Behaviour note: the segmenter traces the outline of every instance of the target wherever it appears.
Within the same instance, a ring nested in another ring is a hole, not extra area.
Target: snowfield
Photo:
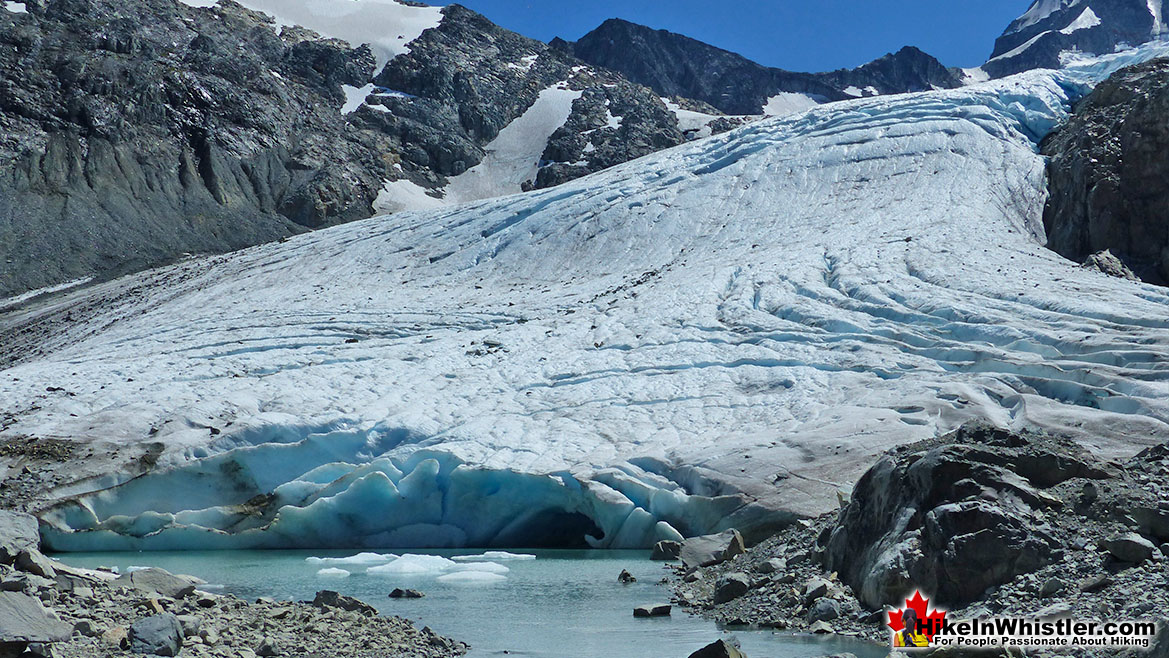
[[[1035,144],[1066,117],[1070,103],[1116,67],[1169,50],[1163,43],[1140,51],[953,90],[848,101],[742,127],[548,190],[430,211],[394,214],[68,293],[51,308],[88,307],[38,344],[51,351],[0,372],[0,399],[10,416],[0,438],[24,435],[126,447],[159,445],[159,468],[144,476],[99,474],[53,493],[62,503],[44,515],[47,543],[60,550],[262,546],[529,546],[570,541],[623,548],[736,526],[750,533],[830,509],[882,450],[943,432],[977,416],[1011,427],[1033,425],[1068,433],[1103,455],[1127,455],[1169,437],[1169,292],[1082,269],[1043,248],[1044,163]],[[3,317],[6,324],[36,322],[36,308]]]

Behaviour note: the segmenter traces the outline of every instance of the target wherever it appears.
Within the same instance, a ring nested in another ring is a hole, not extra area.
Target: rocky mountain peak
[[[1122,46],[1140,44],[1166,35],[1165,18],[1169,5],[1165,0],[1035,0],[1027,12],[1011,23],[997,40],[991,58],[982,68],[993,76],[999,77],[1037,68],[1060,68],[1063,53],[1107,54]]]

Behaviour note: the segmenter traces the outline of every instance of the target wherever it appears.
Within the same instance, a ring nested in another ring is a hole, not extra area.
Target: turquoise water
[[[462,584],[438,581],[435,575],[366,575],[366,565],[312,564],[305,557],[345,557],[357,551],[262,551],[63,554],[56,556],[68,564],[84,567],[115,566],[122,570],[135,566],[154,566],[207,579],[213,591],[226,591],[248,599],[266,596],[278,599],[310,600],[319,589],[332,589],[362,599],[385,613],[401,616],[472,645],[471,658],[507,655],[546,658],[681,658],[722,636],[735,635],[750,658],[810,658],[848,651],[862,658],[884,658],[888,650],[870,644],[839,638],[812,637],[766,631],[723,630],[710,621],[689,614],[676,607],[671,618],[633,619],[632,610],[637,605],[669,602],[669,591],[658,583],[665,574],[662,564],[646,560],[646,551],[590,551],[538,550],[521,552],[538,555],[535,561],[499,561],[510,569],[505,580],[494,583]],[[420,589],[427,595],[420,600],[395,600],[386,596],[395,587]],[[316,572],[327,566],[352,571],[349,578],[322,577]],[[616,577],[625,568],[639,579],[635,584],[621,585]],[[478,551],[409,551],[449,557]]]

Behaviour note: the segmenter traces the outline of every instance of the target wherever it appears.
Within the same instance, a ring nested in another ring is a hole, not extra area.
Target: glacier
[[[1122,456],[1169,438],[1169,291],[1085,270],[1044,248],[1045,172],[1036,143],[1068,117],[1071,104],[1113,70],[1169,51],[1160,42],[1132,51],[952,90],[851,100],[750,124],[551,189],[438,209],[394,214],[60,293],[46,308],[20,310],[20,323],[71,307],[77,314],[44,336],[46,354],[21,359],[0,374],[0,397],[11,418],[0,437],[38,436],[150,457],[154,467],[109,470],[79,459],[73,481],[48,493],[41,516],[45,543],[54,550],[152,550],[177,548],[647,546],[655,541],[737,527],[751,537],[832,508],[882,450],[945,432],[972,418],[1062,432],[1103,456]]]

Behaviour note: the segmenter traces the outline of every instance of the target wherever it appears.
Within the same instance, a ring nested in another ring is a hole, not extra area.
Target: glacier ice
[[[1169,293],[1085,270],[1043,248],[1044,163],[1036,143],[1067,118],[1071,104],[1118,67],[1168,52],[1162,44],[958,89],[847,101],[749,125],[546,190],[447,208],[375,218],[220,257],[197,259],[93,288],[94,315],[49,337],[50,353],[4,371],[0,397],[21,412],[0,434],[58,437],[131,451],[157,446],[157,467],[147,474],[82,472],[43,516],[45,542],[57,550],[271,547],[495,547],[564,545],[630,547],[733,527],[752,533],[830,509],[881,450],[944,432],[975,416],[1006,426],[1032,425],[1069,434],[1100,454],[1120,456],[1169,437]]]
[[[488,561],[510,561],[508,560],[520,561],[535,560],[537,555],[529,554],[521,554],[504,551],[489,551],[479,554],[454,556],[451,559],[455,561],[465,562]]]
[[[317,571],[317,576],[329,578],[347,578],[352,574],[348,571],[343,569],[332,567],[326,567]]]

